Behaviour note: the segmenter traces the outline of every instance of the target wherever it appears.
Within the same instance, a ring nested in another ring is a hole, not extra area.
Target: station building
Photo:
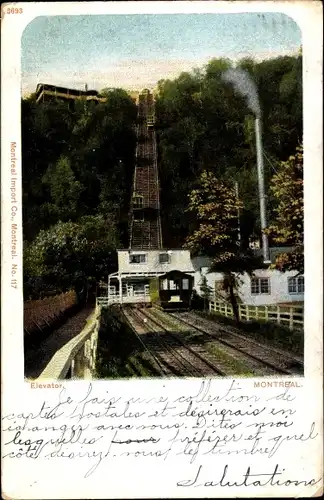
[[[191,257],[189,250],[179,249],[131,250],[123,249],[118,251],[118,271],[108,276],[108,296],[111,302],[124,303],[150,302],[150,279],[161,276],[171,271],[176,270],[194,276],[194,289],[198,295],[202,294],[202,286],[205,281],[211,291],[211,295],[219,297],[225,296],[223,289],[223,274],[215,272],[209,272],[211,261],[210,257]],[[239,281],[238,296],[241,303],[257,306],[304,302],[304,276],[294,271],[284,272],[264,268],[255,270],[251,277],[247,272],[237,276]],[[277,254],[284,250],[280,248],[271,248],[270,252],[273,263]],[[170,289],[177,289],[179,283],[170,281],[169,285]],[[186,284],[182,283],[184,289]]]

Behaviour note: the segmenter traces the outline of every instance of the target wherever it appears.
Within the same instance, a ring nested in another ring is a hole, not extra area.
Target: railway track
[[[141,337],[142,332],[142,341],[152,357],[156,358],[159,364],[161,374],[195,377],[213,376],[217,375],[222,376],[227,375],[224,371],[208,358],[208,353],[202,353],[185,344],[177,335],[170,331],[162,324],[146,312],[133,309],[124,312],[129,323],[140,332],[138,336]]]
[[[242,359],[249,359],[260,364],[277,373],[288,375],[301,375],[303,372],[303,362],[301,358],[291,355],[280,349],[269,346],[256,341],[234,330],[230,327],[225,327],[222,325],[218,325],[193,313],[182,312],[180,313],[170,313],[170,316],[185,325],[212,338],[219,343],[231,349],[235,349],[239,353],[241,353]]]
[[[169,325],[169,328],[178,329],[182,331],[182,335],[186,343],[196,346],[203,346],[204,351],[209,353],[219,366],[223,366],[223,371],[225,375],[235,377],[240,375],[244,376],[248,375],[259,376],[269,376],[278,374],[278,370],[271,366],[266,366],[259,361],[253,359],[234,348],[217,341],[212,335],[205,332],[205,330],[199,329],[181,321],[172,316],[173,313],[166,313],[161,310],[154,310],[154,314]]]
[[[175,346],[178,352],[181,352],[183,357],[187,360],[191,359],[191,365],[195,367],[198,375],[204,376],[208,375],[213,376],[216,374],[222,376],[228,375],[222,367],[215,363],[215,358],[199,346],[189,346],[187,342],[184,341],[178,333],[171,330],[155,317],[150,314],[147,310],[138,312],[146,322],[149,322],[159,333],[163,332],[163,337],[166,337],[165,343]]]
[[[128,309],[127,312],[124,308],[123,314],[126,321],[132,329],[136,335],[139,341],[144,348],[144,354],[146,354],[146,358],[152,363],[155,369],[160,375],[164,375],[171,376],[175,374],[171,366],[168,361],[163,354],[157,341],[154,337],[142,339],[143,334],[148,334],[148,329],[143,327],[142,322],[138,318],[136,314],[133,310]]]
[[[198,343],[196,338],[188,338],[188,329],[186,328],[185,337],[183,334],[183,330],[178,330],[176,333],[174,323],[172,325],[163,318],[159,317],[158,321],[155,312],[155,308],[153,314],[151,313],[152,309],[150,309],[145,311],[145,317],[148,318],[158,326],[160,330],[165,331],[177,339],[177,342],[192,352],[197,356],[201,357],[204,362],[209,364],[213,371],[222,376],[228,376],[233,377],[238,375],[238,367],[229,362],[232,353],[224,358],[224,353],[216,352],[211,353],[204,347],[200,341]],[[264,375],[264,368],[263,371],[259,373]],[[244,367],[244,372],[246,373],[246,367]],[[216,374],[211,372],[211,376]]]

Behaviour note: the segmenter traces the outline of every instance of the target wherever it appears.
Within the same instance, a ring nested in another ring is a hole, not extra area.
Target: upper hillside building
[[[88,101],[101,102],[106,102],[106,97],[100,97],[98,91],[94,90],[88,90],[87,87],[83,90],[72,89],[70,88],[48,84],[39,83],[36,88],[36,103],[49,102],[58,99],[68,101],[79,99],[83,99]]]
[[[36,88],[35,92],[36,96],[36,102],[38,103],[49,102],[57,100],[69,101],[73,101],[77,99],[82,99],[87,101],[100,102],[104,102],[108,99],[102,95],[96,90],[92,89],[89,90],[86,84],[84,90],[71,88],[50,84],[43,83],[39,83]],[[133,99],[136,104],[138,104],[139,92],[137,91],[129,91],[128,94]],[[113,88],[105,88],[106,91],[112,91],[115,89]]]

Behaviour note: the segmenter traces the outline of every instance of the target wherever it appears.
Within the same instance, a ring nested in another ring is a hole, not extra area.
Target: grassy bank
[[[298,355],[303,356],[304,350],[304,332],[300,330],[291,330],[287,327],[270,322],[255,321],[245,322],[240,322],[240,329],[254,339],[269,345],[287,350]],[[221,315],[215,312],[196,310],[196,313],[201,316],[222,324],[236,327],[238,326],[235,320]]]

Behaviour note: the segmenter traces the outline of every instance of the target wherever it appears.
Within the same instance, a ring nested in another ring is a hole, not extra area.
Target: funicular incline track
[[[262,364],[266,367],[272,369],[275,373],[279,373],[289,375],[301,375],[303,372],[303,363],[302,359],[282,350],[268,345],[262,344],[230,327],[215,323],[193,313],[185,312],[179,313],[169,313],[171,317],[193,329],[210,337],[219,343],[224,345],[241,353],[242,359],[247,358]]]
[[[197,374],[201,376],[226,375],[226,373],[215,363],[213,358],[206,352],[200,349],[196,346],[192,347],[187,345],[176,332],[172,331],[164,326],[160,321],[150,315],[148,311],[143,309],[137,312],[147,323],[149,323],[153,329],[159,333],[159,339],[168,347],[172,346],[174,350],[176,350],[178,354],[180,353],[182,358],[188,363],[188,362],[197,370]]]
[[[153,319],[142,310],[132,309],[128,309],[123,311],[128,322],[146,348],[159,366],[161,374],[175,376],[199,377],[220,375],[222,376],[227,375],[211,363],[200,354],[182,342],[180,342],[177,336],[168,331],[154,319]]]
[[[198,367],[199,374],[203,376],[214,376],[216,375],[225,376],[229,374],[222,367],[215,363],[215,359],[207,352],[198,346],[189,346],[174,329],[170,329],[170,327],[164,324],[146,309],[142,309],[137,313],[142,317],[142,321],[146,321],[146,324],[149,324],[151,328],[158,332],[160,341],[177,349],[193,366]]]
[[[167,313],[159,309],[153,308],[149,312],[145,312],[146,315],[152,316],[165,326],[164,328],[181,338],[181,340],[184,344],[208,359],[222,371],[224,376],[237,376],[240,374],[253,374],[257,376],[274,375],[279,372],[272,367],[264,366],[264,364],[250,359],[246,360],[236,349],[230,348],[219,343],[211,336],[202,331],[197,329],[186,323],[185,324],[172,317],[173,313]]]
[[[122,311],[127,324],[131,327],[139,341],[144,348],[144,353],[146,353],[149,361],[153,362],[153,366],[160,375],[166,375],[170,376],[174,374],[172,368],[162,354],[160,347],[158,343],[154,337],[143,340],[144,335],[143,334],[147,335],[147,328],[144,327],[141,322],[134,313],[134,310],[124,308]]]
[[[156,141],[156,134],[151,120],[154,115],[154,101],[152,92],[144,92],[139,95],[138,110],[138,117],[140,122],[137,126],[137,135],[136,162],[134,174],[133,189],[133,196],[140,196],[142,200],[142,207],[132,205],[131,211],[130,234],[130,248],[137,249],[149,249],[162,247],[162,236],[160,212],[160,192],[157,162]]]

